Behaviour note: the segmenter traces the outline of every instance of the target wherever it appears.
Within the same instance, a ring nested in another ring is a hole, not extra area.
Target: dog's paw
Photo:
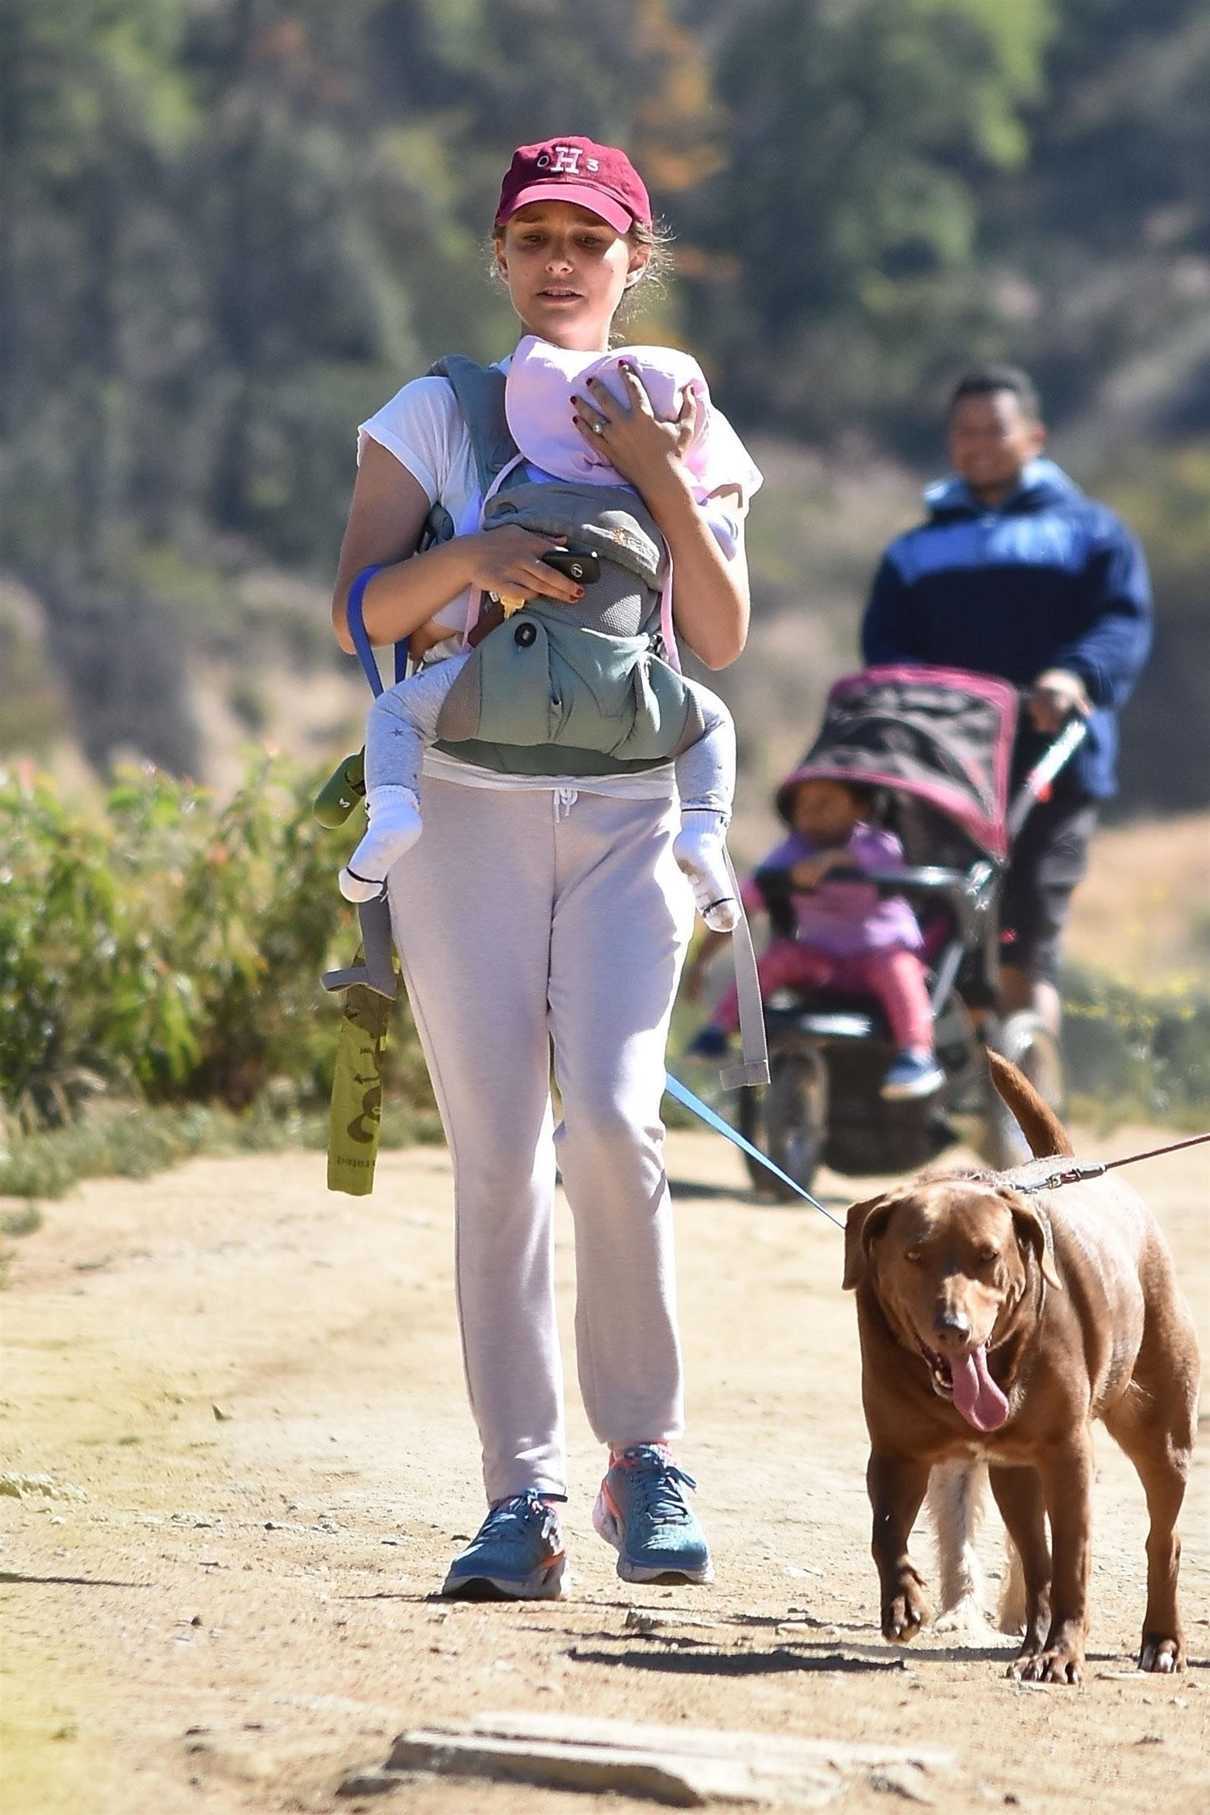
[[[1083,1682],[1084,1658],[1083,1651],[1069,1644],[1057,1644],[1038,1651],[1022,1652],[1009,1667],[1007,1675],[1019,1681],[1051,1684],[1078,1685]]]
[[[883,1607],[881,1626],[883,1637],[890,1643],[909,1643],[930,1619],[930,1608],[917,1586],[909,1583]]]
[[[1170,1674],[1184,1671],[1186,1667],[1184,1643],[1181,1637],[1166,1637],[1151,1633],[1144,1633],[1138,1660],[1139,1671],[1161,1674]]]

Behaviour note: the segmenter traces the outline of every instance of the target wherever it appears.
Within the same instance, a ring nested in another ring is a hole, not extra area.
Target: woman
[[[691,896],[671,854],[676,805],[671,765],[617,776],[504,775],[429,749],[424,760],[425,835],[390,871],[391,912],[404,975],[450,1146],[455,1176],[457,1298],[470,1400],[482,1441],[489,1513],[474,1541],[450,1566],[443,1593],[479,1598],[559,1597],[569,1586],[556,1507],[567,1498],[561,1379],[553,1290],[552,1215],[557,1156],[576,1228],[578,1373],[590,1423],[610,1453],[593,1522],[618,1551],[623,1580],[711,1580],[708,1548],[667,1446],[684,1428],[671,1221],[659,1115],[667,1028],[692,914]],[[515,527],[479,532],[481,500],[465,424],[444,378],[416,379],[362,427],[360,463],[332,607],[338,639],[350,649],[345,610],[351,582],[370,565],[383,564],[364,591],[364,623],[373,642],[433,647],[465,618],[468,590],[577,602],[581,588],[540,561],[548,539]],[[655,243],[648,192],[623,152],[576,136],[519,148],[504,179],[494,232],[494,258],[523,331],[570,350],[605,352],[619,302],[645,274]],[[674,566],[674,621],[683,640],[713,669],[735,660],[746,640],[749,598],[741,537],[729,559],[711,530],[680,457],[694,430],[690,405],[679,423],[658,423],[633,377],[626,408],[595,384],[576,403],[577,428],[640,493],[667,543]],[[413,553],[435,502],[453,517],[454,538],[422,554]],[[551,1043],[564,1120],[555,1130],[549,1089]]]

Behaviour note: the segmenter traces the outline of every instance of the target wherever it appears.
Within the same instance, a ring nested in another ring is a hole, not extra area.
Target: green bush
[[[1175,985],[1162,991],[1142,992],[1096,971],[1074,968],[1064,976],[1064,1042],[1070,1088],[1077,1098],[1092,1099],[1102,1116],[1110,1112],[1116,1120],[1128,1115],[1202,1128],[1210,1125],[1210,999],[1191,986]]]
[[[95,814],[67,804],[48,780],[0,773],[0,1106],[24,1133],[69,1124],[87,1099],[101,1092],[157,1104],[212,1102],[239,1110],[259,1100],[272,1081],[295,1105],[316,1106],[326,1099],[339,1017],[338,1005],[321,990],[318,974],[334,962],[348,962],[356,943],[356,921],[336,891],[334,872],[345,849],[340,838],[319,828],[309,809],[317,778],[300,775],[280,760],[260,757],[235,797],[224,805],[208,791],[153,768],[124,769]],[[432,1098],[404,1004],[392,1027],[391,1078],[396,1093],[428,1110]]]

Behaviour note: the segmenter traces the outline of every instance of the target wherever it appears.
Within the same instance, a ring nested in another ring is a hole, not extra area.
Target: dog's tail
[[[985,1510],[988,1491],[987,1466],[982,1462],[965,1459],[935,1464],[930,1473],[927,1502],[937,1548],[942,1606],[933,1629],[958,1633],[970,1639],[979,1637],[987,1631],[983,1576],[975,1541]],[[1021,1632],[1024,1627],[1025,1610],[1024,1583],[1019,1554],[1006,1533],[1004,1578],[996,1622],[1002,1632]]]
[[[1057,1116],[1017,1066],[989,1049],[986,1056],[995,1088],[1024,1135],[1034,1157],[1068,1156],[1075,1152],[1064,1127]]]

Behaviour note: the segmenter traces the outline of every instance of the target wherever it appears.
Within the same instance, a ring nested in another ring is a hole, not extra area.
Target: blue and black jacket
[[[1035,459],[1024,467],[1017,490],[997,507],[984,506],[957,477],[941,481],[925,490],[929,520],[891,542],[877,571],[862,625],[862,655],[868,665],[911,660],[994,674],[1024,688],[1048,667],[1064,668],[1081,676],[1093,705],[1088,738],[1072,762],[1066,786],[1092,798],[1107,798],[1116,790],[1117,716],[1144,665],[1151,643],[1151,595],[1147,566],[1139,543],[1109,508],[1088,498],[1051,460]]]

